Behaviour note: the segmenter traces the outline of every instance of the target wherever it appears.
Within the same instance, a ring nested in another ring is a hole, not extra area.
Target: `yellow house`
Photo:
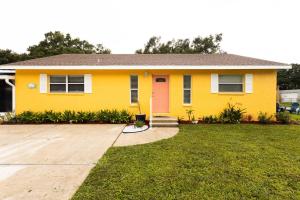
[[[14,63],[0,66],[0,97],[1,103],[0,112],[4,113],[12,111],[18,113],[25,111],[43,111],[48,110],[61,111],[65,110],[92,111],[103,109],[125,109],[133,113],[138,113],[138,101],[143,113],[147,114],[147,119],[151,116],[160,116],[187,117],[186,110],[193,109],[196,118],[211,115],[217,115],[229,102],[238,103],[255,119],[260,111],[271,114],[275,113],[276,105],[276,75],[278,69],[290,69],[289,65],[280,63],[230,54],[215,54],[211,55],[189,54],[153,54],[144,55],[138,54],[132,55],[65,54]]]

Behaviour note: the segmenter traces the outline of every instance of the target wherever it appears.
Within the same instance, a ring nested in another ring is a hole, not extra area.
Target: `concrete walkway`
[[[9,200],[21,199],[24,200],[31,200],[35,199],[44,200],[66,200],[71,198],[74,193],[84,180],[91,170],[106,151],[112,145],[123,129],[125,125],[0,125],[0,199]]]
[[[164,139],[170,138],[174,136],[178,133],[179,130],[178,127],[173,127],[171,128],[152,128],[147,130],[143,132],[131,133],[122,133],[114,144],[114,146],[127,146],[140,144],[144,144],[153,142],[158,141]]]

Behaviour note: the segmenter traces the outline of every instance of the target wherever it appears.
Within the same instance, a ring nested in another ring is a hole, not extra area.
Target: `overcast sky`
[[[0,30],[0,49],[11,49],[17,52],[25,52],[28,46],[35,44],[42,40],[46,32],[58,30],[86,40],[94,44],[102,43],[114,53],[134,53],[135,49],[142,48],[151,36],[161,36],[163,41],[175,38],[192,38],[198,36],[206,36],[210,34],[223,33],[222,49],[230,53],[266,59],[288,63],[300,63],[300,0],[177,0],[68,0],[0,0],[0,17],[1,21]]]

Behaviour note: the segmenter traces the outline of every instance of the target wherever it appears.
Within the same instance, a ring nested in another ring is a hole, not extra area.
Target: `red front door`
[[[153,75],[152,86],[152,91],[153,113],[168,113],[169,111],[169,77],[165,75]]]

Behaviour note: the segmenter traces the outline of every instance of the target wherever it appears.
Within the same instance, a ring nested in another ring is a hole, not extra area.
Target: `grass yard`
[[[235,125],[219,125],[181,125],[179,134],[172,138],[150,144],[127,147],[110,148],[105,155],[91,172],[83,184],[75,194],[73,200],[89,199],[93,200],[98,199],[161,199],[165,200],[170,199],[300,199],[300,126],[274,125],[251,125],[247,124]]]
[[[296,121],[300,121],[300,115],[295,114],[291,114],[291,119]],[[281,106],[290,107],[292,103],[288,102],[284,102],[286,103],[280,103]]]
[[[291,114],[291,119],[296,121],[300,121],[300,115],[295,114]]]
[[[293,104],[290,102],[281,102],[280,105],[282,106],[289,107]]]

